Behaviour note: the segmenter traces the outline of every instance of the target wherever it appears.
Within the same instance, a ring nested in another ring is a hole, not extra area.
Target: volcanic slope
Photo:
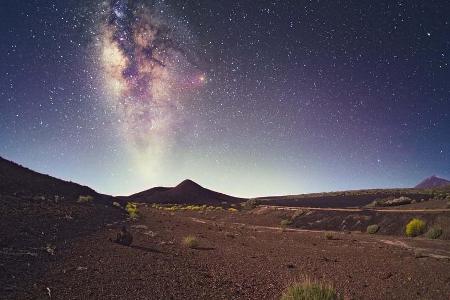
[[[125,197],[120,198],[132,201],[149,203],[172,204],[197,204],[220,205],[226,205],[239,203],[248,199],[235,197],[210,190],[203,187],[191,180],[187,179],[176,186],[171,188],[169,187],[157,187]]]
[[[449,187],[450,189],[450,181],[436,176],[432,176],[425,179],[417,185],[414,187],[417,189],[428,189],[444,187]]]

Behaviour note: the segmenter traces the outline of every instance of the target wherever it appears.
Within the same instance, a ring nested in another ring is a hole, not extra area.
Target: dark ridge
[[[88,187],[75,183],[69,181],[65,181],[48,175],[39,173],[22,166],[16,163],[0,157],[0,195],[8,195],[25,198],[40,196],[49,198],[53,198],[56,196],[62,197],[66,200],[76,200],[81,195],[89,195],[93,196],[98,200],[106,201],[110,202],[113,197],[100,194]]]
[[[30,256],[11,256],[0,252],[0,265],[2,270],[0,274],[0,299],[18,299],[23,297],[15,297],[14,293],[29,282],[33,282],[49,272],[48,268],[50,261],[54,261],[54,257],[42,253],[48,244],[62,252],[66,249],[70,249],[71,241],[77,238],[90,235],[106,225],[119,222],[126,217],[123,211],[111,205],[115,198],[97,193],[91,188],[59,179],[33,171],[16,163],[0,158],[0,249],[30,249],[38,258]],[[93,200],[85,203],[77,203],[79,195],[88,195],[93,196]]]

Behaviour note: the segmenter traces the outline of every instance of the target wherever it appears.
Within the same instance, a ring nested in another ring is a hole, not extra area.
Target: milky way
[[[0,155],[41,172],[88,185],[103,193],[122,194],[133,193],[155,186],[174,186],[187,177],[213,189],[239,196],[255,196],[383,187],[408,187],[433,174],[450,179],[450,86],[449,1],[388,1],[352,0],[348,1],[250,0],[135,0],[35,1],[1,0],[0,5],[0,150]]]
[[[137,147],[142,148],[154,147],[154,143],[156,138],[159,144],[170,134],[182,108],[182,96],[187,88],[204,80],[202,76],[188,58],[190,51],[192,37],[182,23],[170,19],[166,12],[167,8],[154,3],[150,4],[141,2],[121,0],[113,0],[102,10],[106,13],[102,16],[100,28],[101,41],[99,53],[104,73],[105,87],[109,95],[107,104],[114,105],[120,117],[121,128],[125,134]],[[186,85],[186,81],[193,84]]]

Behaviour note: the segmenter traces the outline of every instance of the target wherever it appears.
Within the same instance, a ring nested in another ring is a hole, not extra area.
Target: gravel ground
[[[34,278],[9,289],[7,298],[32,299],[94,299],[278,299],[282,291],[289,283],[306,277],[330,283],[347,299],[447,299],[450,294],[450,260],[445,256],[450,250],[450,241],[427,241],[385,236],[372,236],[354,233],[334,233],[331,240],[326,239],[323,232],[313,232],[294,230],[283,231],[276,228],[277,217],[263,216],[248,213],[220,211],[216,212],[169,212],[142,207],[139,221],[128,222],[134,237],[132,248],[111,243],[109,239],[119,230],[120,222],[111,222],[91,233],[71,239],[55,250],[55,255],[40,252],[39,256],[49,257]],[[196,250],[183,247],[182,238],[188,235],[195,235],[201,244]],[[41,257],[30,257],[32,261]]]

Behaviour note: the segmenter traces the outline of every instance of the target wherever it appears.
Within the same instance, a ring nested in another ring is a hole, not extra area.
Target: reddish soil
[[[450,227],[450,217],[448,211],[424,211],[408,212],[392,209],[388,211],[359,209],[308,209],[294,220],[294,226],[283,231],[278,227],[282,219],[293,217],[294,209],[258,208],[248,212],[208,211],[199,212],[183,211],[169,212],[140,205],[140,216],[137,222],[127,221],[123,210],[112,206],[112,201],[126,202],[126,198],[119,199],[97,193],[90,188],[37,173],[0,158],[0,299],[278,299],[282,291],[288,284],[305,276],[331,284],[347,299],[447,299],[450,294],[450,241],[361,234],[367,224],[375,222],[381,225],[380,233],[402,234],[404,224],[412,215],[421,217],[431,224],[440,223],[447,235]],[[194,203],[234,203],[242,200],[208,190],[190,181],[186,181],[174,188],[157,188],[148,192],[160,200]],[[353,201],[350,206],[369,201],[372,196],[384,197],[395,192],[387,191],[332,193],[320,200],[320,195],[298,197],[314,202],[317,207],[347,206],[346,198]],[[135,239],[131,247],[121,246],[109,241],[125,222],[130,227]],[[195,234],[201,245],[196,249],[188,249],[182,245],[182,238]],[[87,203],[77,203],[78,195],[90,195],[96,199]],[[333,232],[333,239],[326,239],[323,230],[346,230],[347,233]],[[297,204],[291,195],[280,199]],[[429,203],[421,202],[422,210],[428,210]],[[343,220],[347,220],[343,229]]]
[[[19,198],[12,196],[0,196],[0,299],[11,299],[16,293],[28,284],[32,284],[35,279],[44,275],[49,263],[60,256],[50,254],[53,250],[57,252],[70,244],[73,239],[86,236],[100,229],[104,228],[105,224],[115,220],[120,220],[124,218],[123,212],[118,209],[99,203],[90,203],[80,204],[69,200],[56,202],[52,199],[38,198]]]
[[[352,233],[333,233],[333,240],[327,240],[322,232],[313,232],[294,230],[282,231],[275,227],[280,218],[276,215],[259,215],[252,212],[167,212],[140,206],[141,218],[136,222],[129,224],[135,239],[132,247],[119,246],[108,241],[120,227],[119,223],[99,228],[95,231],[68,241],[51,255],[45,252],[39,252],[37,257],[26,257],[28,261],[46,260],[45,269],[31,280],[21,282],[15,286],[7,285],[8,298],[31,299],[44,299],[50,296],[54,299],[277,299],[286,285],[305,276],[331,283],[347,299],[447,299],[450,294],[450,241],[398,238]],[[199,249],[188,249],[181,244],[183,237],[193,234],[200,239]],[[8,274],[14,270],[4,269]]]

